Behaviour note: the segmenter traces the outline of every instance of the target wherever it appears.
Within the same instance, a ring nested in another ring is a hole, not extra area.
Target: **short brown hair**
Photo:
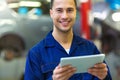
[[[52,9],[54,0],[51,0],[50,5],[51,10]],[[77,4],[76,0],[74,0],[76,8],[77,8]]]

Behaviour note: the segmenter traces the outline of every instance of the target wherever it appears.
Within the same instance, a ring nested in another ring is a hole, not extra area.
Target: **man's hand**
[[[107,67],[105,63],[97,63],[99,64],[95,64],[94,67],[93,67],[89,69],[88,68],[88,73],[89,73],[97,77],[102,80],[107,76],[107,71],[108,71]]]
[[[52,80],[68,80],[75,72],[76,70],[77,69],[69,65],[64,65],[66,66],[61,67],[58,65],[53,72],[52,78],[54,79]]]

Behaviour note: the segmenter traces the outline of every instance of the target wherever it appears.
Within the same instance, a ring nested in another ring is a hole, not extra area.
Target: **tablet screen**
[[[77,68],[76,74],[77,73],[82,73],[87,72],[89,68],[93,67],[96,63],[100,63],[104,61],[105,55],[106,54],[96,54],[98,55],[93,55],[83,56],[69,57],[67,57],[61,58],[60,62],[60,66],[63,66],[68,64],[72,65],[72,66]]]

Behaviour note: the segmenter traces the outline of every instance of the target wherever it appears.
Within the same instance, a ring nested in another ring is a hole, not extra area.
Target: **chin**
[[[63,31],[61,32],[67,33],[71,31],[71,29],[65,29],[60,31]]]

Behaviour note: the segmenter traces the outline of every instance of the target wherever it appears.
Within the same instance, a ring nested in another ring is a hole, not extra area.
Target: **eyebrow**
[[[73,7],[69,7],[66,9],[75,9]],[[64,9],[59,7],[57,8],[55,9]]]

